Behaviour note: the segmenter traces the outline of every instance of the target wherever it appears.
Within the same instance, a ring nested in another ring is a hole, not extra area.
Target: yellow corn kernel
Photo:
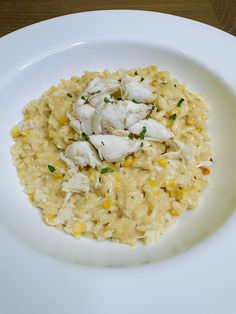
[[[173,108],[173,109],[169,111],[170,116],[174,114],[177,114],[177,116],[180,112],[180,108],[178,107],[177,107]]]
[[[150,186],[154,187],[157,186],[158,182],[157,180],[151,180],[148,182]]]
[[[114,175],[115,181],[119,183],[121,182],[121,178],[119,174],[115,172]]]
[[[25,116],[25,120],[28,121],[32,119],[32,116],[31,115],[26,113]]]
[[[51,223],[57,216],[54,214],[47,214],[43,216],[43,217],[46,222],[47,223]]]
[[[34,193],[31,193],[29,196],[29,199],[32,203],[34,200]]]
[[[124,164],[125,167],[131,167],[133,163],[133,157],[132,156],[128,156],[125,161]]]
[[[210,170],[209,168],[204,167],[200,167],[202,171],[203,174],[205,175],[209,175],[211,171]]]
[[[29,129],[24,131],[23,130],[22,134],[24,137],[28,136],[30,134],[30,130]]]
[[[117,184],[115,187],[115,191],[117,192],[121,190],[122,186],[121,184]]]
[[[11,132],[11,136],[14,138],[16,138],[20,136],[21,135],[17,128],[16,127],[12,129]]]
[[[152,81],[151,85],[155,87],[158,85],[158,81],[157,80],[153,80],[155,81]]]
[[[111,206],[112,201],[110,200],[112,199],[108,198],[104,200],[103,205],[104,209],[109,209]]]
[[[73,224],[72,231],[73,235],[77,236],[81,235],[81,233],[85,232],[85,225],[82,223],[76,222]]]
[[[202,130],[202,128],[198,126],[196,126],[196,130],[199,132],[203,131]]]
[[[158,158],[158,163],[160,167],[164,168],[167,167],[168,163],[167,159],[165,158],[160,158],[159,160]]]
[[[192,125],[196,124],[196,119],[194,117],[190,116],[188,116],[186,122],[187,125]]]
[[[172,216],[179,216],[180,214],[174,209],[172,209],[169,211]]]
[[[156,197],[160,197],[160,193],[161,195],[160,191],[154,191],[154,193],[153,193]]]
[[[94,180],[95,179],[96,171],[93,169],[92,168],[89,172],[89,176],[91,180]]]
[[[173,180],[171,179],[167,181],[165,185],[168,191],[170,191],[174,190],[176,186],[176,182]]]
[[[54,179],[59,179],[63,178],[64,175],[60,172],[57,172],[57,171],[52,174],[52,175]]]
[[[208,120],[208,116],[206,114],[202,114],[202,118],[205,120]]]
[[[58,121],[60,124],[64,124],[70,121],[69,120],[66,116],[62,116],[60,117],[59,117]]]

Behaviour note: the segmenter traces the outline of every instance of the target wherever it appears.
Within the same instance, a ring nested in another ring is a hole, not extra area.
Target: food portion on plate
[[[52,87],[38,99],[30,102],[24,109],[24,117],[11,132],[15,142],[12,148],[12,154],[19,178],[33,205],[41,209],[43,220],[49,225],[54,226],[76,237],[84,236],[101,240],[106,239],[131,245],[135,245],[139,239],[146,244],[155,243],[177,217],[198,205],[199,194],[208,184],[207,176],[212,165],[210,141],[207,132],[208,111],[206,102],[200,97],[188,90],[167,72],[159,71],[155,65],[149,67],[118,71],[111,74],[107,69],[103,72],[86,72],[80,77],[73,76],[70,80],[61,80],[60,84]]]

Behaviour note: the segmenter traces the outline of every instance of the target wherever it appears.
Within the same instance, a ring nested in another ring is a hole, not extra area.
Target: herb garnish
[[[85,100],[87,99],[83,96],[81,96],[81,99]]]
[[[184,101],[184,99],[182,98],[178,101],[177,106],[177,107],[181,107],[181,106]]]
[[[171,120],[175,120],[177,116],[177,114],[175,113],[173,114],[169,117]]]
[[[131,140],[132,139],[134,138],[134,134],[133,133],[129,133],[128,136]]]
[[[112,168],[108,167],[104,168],[102,168],[101,173],[102,174],[106,173],[110,173],[114,171]]]
[[[82,134],[82,138],[86,141],[90,140],[89,139],[89,136],[87,134],[83,132]]]
[[[137,69],[134,74],[137,75],[138,75]]]
[[[65,94],[68,95],[66,96],[72,98],[72,95],[69,93]]]
[[[144,136],[147,130],[145,126],[144,126],[140,134],[139,133],[140,139],[144,139]]]
[[[132,101],[137,104],[138,104],[138,103],[134,98]]]
[[[144,81],[144,79],[142,76],[140,81],[142,81],[140,82]]]
[[[99,89],[98,91],[90,93],[90,95],[95,95],[101,92]]]
[[[103,141],[102,140],[101,143],[104,147],[105,145]]]
[[[110,102],[110,100],[106,97],[105,96],[104,101],[106,104]]]
[[[151,108],[152,110],[153,112],[155,108],[155,107],[154,103]]]
[[[48,167],[49,171],[52,173],[54,173],[56,170],[54,166],[53,168],[53,166],[49,164]]]

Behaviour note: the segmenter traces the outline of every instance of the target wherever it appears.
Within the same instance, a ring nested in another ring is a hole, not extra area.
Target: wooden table
[[[206,23],[230,33],[236,36],[236,0],[87,0],[89,1],[83,0],[0,0],[0,36],[4,35],[18,29],[36,22],[58,16],[77,12],[94,10],[109,9],[133,9],[157,11],[181,16]]]

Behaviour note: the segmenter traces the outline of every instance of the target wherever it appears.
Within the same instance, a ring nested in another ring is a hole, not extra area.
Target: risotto
[[[86,72],[80,77],[73,76],[70,80],[62,80],[57,86],[53,86],[38,99],[30,102],[24,109],[24,118],[10,131],[15,142],[12,148],[12,155],[19,179],[34,206],[41,210],[43,221],[50,226],[54,226],[77,238],[83,236],[100,240],[107,239],[118,242],[134,245],[140,240],[147,244],[156,242],[177,217],[198,205],[199,193],[207,186],[212,160],[210,142],[207,132],[208,111],[206,102],[200,97],[188,90],[167,72],[159,71],[156,66],[118,71],[111,74],[107,69],[103,72]]]

